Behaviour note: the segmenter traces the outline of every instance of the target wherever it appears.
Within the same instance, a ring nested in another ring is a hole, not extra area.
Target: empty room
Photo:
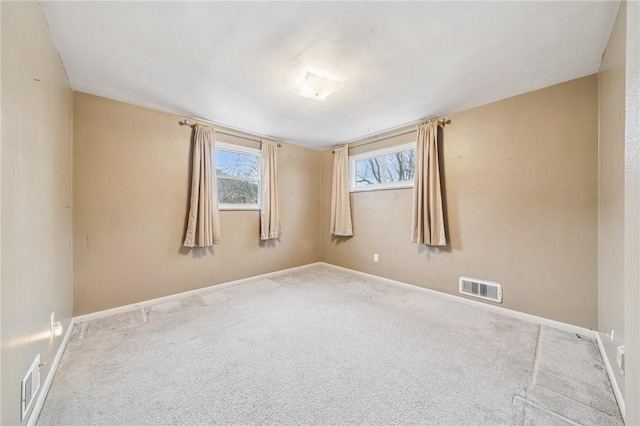
[[[0,1],[1,67],[1,291],[0,424],[5,425],[241,425],[264,424],[354,425],[640,425],[640,1],[408,2]]]

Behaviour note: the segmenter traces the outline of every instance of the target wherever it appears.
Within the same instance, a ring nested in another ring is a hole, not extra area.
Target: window
[[[219,209],[224,210],[258,210],[260,206],[260,174],[261,154],[260,150],[221,142],[216,142],[215,148],[218,197]]]
[[[412,187],[415,168],[415,143],[409,143],[385,149],[378,150],[356,155],[350,157],[350,183],[351,191],[359,191],[400,188]]]

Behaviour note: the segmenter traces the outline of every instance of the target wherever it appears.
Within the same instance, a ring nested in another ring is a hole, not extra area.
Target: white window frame
[[[242,204],[220,203],[218,197],[218,206],[219,210],[260,210],[261,206],[261,190],[262,186],[261,177],[261,150],[259,149],[217,141],[216,140],[214,149],[253,156],[257,157],[258,163],[258,178],[236,177],[223,177],[226,179],[253,182],[258,182],[258,196],[257,203],[247,204]],[[222,178],[217,175],[217,169],[216,172],[216,186],[217,184],[217,179]]]
[[[412,142],[403,144],[355,155],[349,156],[349,168],[350,192],[358,192],[406,188],[410,188],[414,186],[414,180],[408,181],[385,182],[385,183],[372,184],[364,186],[356,186],[356,162],[399,152],[415,149],[417,145],[416,142]]]

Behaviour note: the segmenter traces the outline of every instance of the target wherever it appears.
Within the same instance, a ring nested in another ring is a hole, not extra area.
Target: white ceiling
[[[158,110],[201,119],[317,149],[363,137],[424,118],[448,114],[597,72],[620,2],[579,2],[45,2],[41,4],[73,89]],[[293,95],[291,81],[307,69],[320,70],[344,83],[323,103]]]

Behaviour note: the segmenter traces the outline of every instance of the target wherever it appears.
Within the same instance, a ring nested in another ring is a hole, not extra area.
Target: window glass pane
[[[382,161],[382,156],[368,159],[356,161],[356,186],[364,186],[374,184],[378,184],[383,182],[383,174],[381,173]]]
[[[216,168],[218,176],[231,176],[244,177],[259,178],[258,174],[259,160],[257,156],[220,150],[216,150]]]
[[[259,182],[251,182],[232,179],[227,179],[218,177],[217,181],[218,191],[218,199],[220,204],[254,204],[258,203]]]
[[[415,171],[416,161],[416,151],[414,143],[407,143],[393,147],[377,150],[349,157],[350,187],[351,191],[361,191],[381,189],[406,188],[412,186]]]
[[[408,150],[385,155],[386,177],[387,182],[409,181],[413,179],[415,167],[415,150]]]

